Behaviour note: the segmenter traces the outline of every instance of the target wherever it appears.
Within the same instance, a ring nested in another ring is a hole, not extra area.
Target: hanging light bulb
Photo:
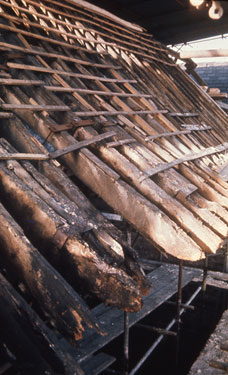
[[[209,9],[209,13],[208,11],[209,16],[211,19],[216,20],[220,19],[223,15],[223,9],[220,3],[220,1],[214,1],[212,0],[212,4],[210,8]]]
[[[205,0],[189,0],[191,5],[197,8],[198,8],[203,4]]]

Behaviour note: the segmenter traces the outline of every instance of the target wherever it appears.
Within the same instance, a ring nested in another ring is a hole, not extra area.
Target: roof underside
[[[156,39],[167,45],[172,44],[184,43],[189,41],[196,40],[222,34],[228,33],[228,1],[221,1],[224,11],[223,17],[219,20],[211,20],[208,16],[208,8],[201,6],[198,10],[189,4],[189,0],[165,0],[161,1],[147,0],[111,0],[107,1],[103,0],[90,0],[90,2],[110,11],[124,19],[135,23],[143,27],[147,31],[154,35]]]
[[[0,238],[1,250],[7,260],[5,267],[13,263],[35,295],[41,285],[42,308],[57,320],[60,329],[74,337],[81,337],[83,329],[80,322],[85,320],[89,327],[94,326],[82,311],[75,313],[75,302],[70,306],[64,297],[60,308],[55,302],[55,291],[65,285],[60,278],[60,285],[53,283],[48,300],[43,294],[48,289],[42,287],[49,273],[59,280],[49,263],[57,264],[64,276],[77,288],[76,276],[84,282],[86,290],[105,302],[129,311],[140,310],[142,303],[142,295],[148,293],[149,286],[139,266],[135,251],[127,244],[123,233],[103,217],[80,190],[96,193],[113,212],[120,215],[155,248],[164,253],[180,259],[196,261],[221,249],[228,234],[228,184],[217,172],[227,154],[227,116],[217,105],[175,62],[168,49],[145,33],[127,28],[111,19],[82,8],[72,1],[45,0],[40,3],[30,0],[0,0],[0,57],[0,135],[7,140],[1,139],[0,185],[1,191],[0,218]],[[6,154],[18,151],[36,154],[39,161],[33,165],[28,162],[5,161]],[[65,316],[65,303],[72,312]],[[68,291],[67,297],[72,297],[72,290],[65,286]],[[73,182],[64,172],[72,175]],[[193,68],[188,60],[188,69]],[[48,260],[44,261],[39,252]]]

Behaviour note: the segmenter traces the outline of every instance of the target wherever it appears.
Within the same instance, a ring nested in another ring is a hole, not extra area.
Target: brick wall
[[[199,64],[197,68],[195,69],[197,73],[201,76],[210,88],[219,88],[221,92],[225,92],[228,93],[228,60],[227,63],[221,63]]]

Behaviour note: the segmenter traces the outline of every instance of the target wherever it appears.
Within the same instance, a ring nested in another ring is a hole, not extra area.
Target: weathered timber
[[[117,111],[102,111],[78,112],[74,112],[74,115],[81,117],[100,116],[108,116],[127,115],[132,115],[149,114],[151,115],[159,113],[165,113],[168,111],[164,110],[155,110],[153,111],[149,110],[131,111],[119,111],[115,110]]]
[[[35,154],[17,153],[7,153],[5,154],[0,154],[0,160],[48,160],[49,158],[49,156],[44,154]]]
[[[97,34],[97,30],[82,26],[78,26],[74,23],[68,21],[68,22],[63,21],[58,18],[54,17],[54,13],[55,9],[52,8],[52,16],[54,19],[55,24],[57,24],[65,26],[72,29],[79,30],[77,29],[88,31]],[[135,44],[133,44],[127,40],[125,39],[121,39],[117,38],[112,35],[108,35],[100,31],[99,30],[99,35],[106,37],[107,37],[112,40],[119,42],[122,44],[133,46],[135,47]],[[151,45],[144,44],[146,46],[142,46],[138,40],[129,36],[128,35],[129,38],[138,42],[137,44],[137,48],[143,50],[149,51],[154,54],[154,51],[151,47]],[[24,13],[28,13],[31,14],[31,13],[30,9],[23,8],[15,4],[14,5],[14,9],[17,9],[23,11]],[[32,14],[38,16],[40,18],[45,19],[49,21],[49,17],[43,14],[33,11]],[[1,0],[0,4],[4,4],[6,6],[10,7],[10,4],[6,2]],[[115,31],[114,33],[118,35],[125,36],[120,34]],[[159,48],[154,46],[154,49],[155,49]],[[147,49],[149,45],[150,49]],[[165,49],[161,49],[165,51],[167,50]],[[175,51],[171,51],[172,54]],[[101,27],[104,28],[103,24]],[[109,32],[110,30],[106,28]]]
[[[94,80],[102,81],[107,82],[114,82],[123,83],[128,82],[135,83],[138,82],[132,79],[125,79],[121,80],[113,78],[109,78],[97,76],[89,75],[84,75],[79,73],[69,72],[48,68],[43,67],[16,63],[7,63],[7,66],[12,69],[25,70],[45,73],[58,74],[60,75],[74,77],[83,79]]]
[[[127,249],[124,236],[118,229],[103,217],[77,187],[65,174],[50,161],[44,161],[39,164],[39,169],[49,180],[45,185],[45,188],[49,193],[51,189],[46,187],[50,185],[50,181],[59,189],[76,205],[75,210],[80,218],[84,220],[86,225],[91,222],[93,228],[93,232],[100,242],[108,252],[112,251],[112,257],[116,254],[115,263],[132,277],[139,287],[142,294],[145,295],[148,293],[150,286],[145,276],[142,272],[135,257],[133,259],[131,253]],[[42,152],[46,151],[40,143],[34,138],[30,134],[26,128],[17,117],[14,121],[9,120],[9,124],[3,127],[4,131],[7,136],[14,144],[17,148],[31,152]],[[45,182],[44,175],[42,178],[35,176],[33,168],[33,178],[37,179],[39,183]],[[61,195],[59,190],[54,196],[57,195],[59,200]],[[6,143],[4,141],[4,147],[7,147]],[[10,151],[14,151],[10,148],[6,148]],[[31,165],[29,169],[31,171]]]
[[[55,17],[54,16],[53,7],[52,9],[52,16],[54,19],[55,24],[57,24],[62,25],[75,30],[79,30],[77,29],[88,31],[97,34],[97,30],[82,26],[78,26],[74,23],[69,22],[66,22]],[[124,38],[120,39],[115,37],[112,35],[107,35],[107,34],[100,31],[99,30],[99,35],[103,36],[115,41],[120,42],[120,44],[130,45],[131,47],[136,46],[135,43],[130,42]],[[38,13],[33,10],[33,12],[29,9],[24,8],[14,4],[14,9],[17,9],[29,14],[35,15],[42,19],[50,20],[48,16],[44,15],[45,14]],[[139,40],[133,38],[128,35],[129,39],[137,41],[137,49],[148,51],[151,53],[154,53],[154,50],[152,49],[150,44],[143,43],[145,44],[141,45]],[[0,3],[6,6],[10,7],[10,3],[9,5],[6,1],[1,0]],[[115,31],[114,33],[118,35],[125,36],[120,34]],[[161,50],[166,51],[168,50],[164,48],[160,48]],[[158,49],[160,47],[153,46],[154,49]],[[171,51],[169,52],[174,54],[174,51],[170,50]],[[174,55],[179,57],[177,53]],[[33,2],[29,2],[33,4],[35,3]],[[102,24],[101,26],[103,28],[104,28]],[[106,28],[109,32],[110,30]],[[76,17],[73,18],[76,19]]]
[[[0,119],[3,118],[9,118],[14,117],[14,114],[9,112],[0,112]]]
[[[188,167],[184,164],[179,164],[178,171],[184,176],[193,184],[197,187],[202,197],[197,197],[197,201],[199,202],[201,208],[206,208],[227,221],[228,215],[227,217],[226,208],[228,204],[227,199],[213,189],[207,182]],[[131,128],[128,127],[126,132],[130,134],[142,144],[144,145],[156,155],[159,157],[162,155],[162,159],[167,162],[172,162],[173,158],[165,149],[160,147],[154,142],[150,143],[145,141],[145,137],[135,131],[135,129],[131,127]],[[203,196],[207,201],[204,202]],[[199,160],[195,161],[198,163]],[[168,170],[161,173],[167,172]]]
[[[14,32],[17,33],[17,32],[23,35],[34,38],[39,40],[46,41],[52,44],[75,50],[81,50],[90,54],[97,53],[96,51],[87,49],[76,45],[64,42],[54,39],[48,38],[50,37],[45,37],[36,33],[29,32],[12,26],[10,26],[0,23],[0,29],[1,29]],[[104,54],[106,53],[104,52],[103,52]]]
[[[170,111],[169,116],[174,117],[196,117],[200,115],[197,113],[193,113],[185,112],[187,113],[175,112],[171,112]]]
[[[112,96],[127,97],[142,98],[140,97],[150,98],[153,96],[149,94],[133,94],[125,92],[114,92],[110,91],[110,92],[94,90],[84,89],[67,87],[57,86],[44,86],[45,89],[49,91],[58,92],[68,92],[66,93],[77,92],[83,94],[97,95],[104,96]]]
[[[7,110],[21,110],[40,111],[55,111],[53,112],[60,111],[69,111],[70,109],[70,107],[65,105],[61,106],[51,105],[40,105],[24,104],[20,105],[8,104],[3,103],[5,104],[0,104],[0,108]]]
[[[83,141],[76,144],[63,149],[62,149],[49,153],[49,157],[52,159],[54,159],[62,156],[66,154],[80,149],[89,145],[106,139],[114,136],[115,134],[114,130],[97,136],[92,139]]]
[[[2,49],[11,50],[17,50],[23,52],[24,54],[41,56],[58,59],[70,62],[74,62],[83,65],[93,66],[94,67],[108,69],[106,68],[119,69],[119,67],[117,66],[112,65],[108,64],[104,64],[94,63],[93,61],[83,60],[67,56],[57,53],[50,53],[40,48],[39,49],[29,48],[24,48],[17,45],[3,42],[0,42],[0,48]]]
[[[73,154],[63,156],[64,161],[72,171],[96,192],[102,196],[105,201],[130,222],[144,235],[154,243],[157,247],[175,255],[175,256],[194,260],[203,258],[204,256],[201,248],[184,232],[165,214],[156,206],[146,199],[134,189],[124,182],[119,180],[118,174],[104,164],[95,156],[87,150],[83,149],[78,154],[76,158]],[[25,111],[22,115],[25,120],[37,131],[45,138],[49,132],[43,120],[35,116],[31,116]],[[58,149],[76,143],[76,140],[68,134],[57,133],[54,137],[50,137],[49,141]],[[160,234],[161,228],[163,233],[166,226],[167,237],[165,238]],[[9,93],[11,100],[17,100],[13,94]],[[118,196],[118,201],[114,198]],[[176,234],[178,231],[178,239]],[[186,246],[187,242],[190,245]],[[167,243],[169,248],[167,250]]]
[[[200,196],[197,190],[197,187],[192,184],[175,170],[173,168],[168,170],[154,176],[153,181],[157,183],[162,188],[170,195],[181,202],[186,207],[201,219],[210,229],[214,231],[224,238],[227,234],[228,227],[219,217],[209,210],[205,210],[205,207],[211,203],[204,198]],[[126,146],[122,147],[122,153],[142,171],[147,170],[153,165],[155,166],[161,163],[162,160],[140,144]],[[120,132],[116,128],[117,133]],[[123,132],[122,128],[121,132]]]
[[[32,220],[31,226],[26,220],[20,220],[27,233],[33,241],[39,242],[39,248],[49,244],[49,253],[56,252],[56,247],[63,248],[63,254],[57,256],[70,265],[67,269],[82,279],[86,285],[88,290],[96,295],[107,303],[119,307],[128,311],[137,311],[141,306],[141,300],[139,291],[137,286],[131,277],[126,274],[123,269],[120,269],[114,264],[119,263],[123,260],[111,249],[107,251],[102,250],[102,241],[99,245],[99,237],[89,232],[85,237],[88,241],[86,242],[77,234],[93,230],[93,224],[86,222],[84,218],[78,217],[77,208],[65,198],[47,182],[43,181],[43,188],[39,183],[42,179],[42,175],[38,172],[28,163],[24,162],[24,164],[29,171],[29,173],[24,170],[17,162],[11,162],[11,166],[13,173],[7,175],[2,166],[0,175],[4,176],[4,182],[2,179],[2,188],[3,194],[7,194],[8,204],[14,202],[15,204],[13,211],[19,216],[22,209],[25,213],[29,210]],[[37,219],[37,215],[43,215],[49,222],[48,228],[46,222]],[[13,183],[17,185],[14,189],[14,193],[8,191],[9,185],[13,186]],[[28,187],[32,188],[36,196],[28,193]],[[45,207],[44,200],[48,203],[49,207]],[[17,199],[16,190],[20,199],[19,203]],[[43,200],[39,201],[38,195]],[[18,179],[26,185],[21,184]]]
[[[192,161],[208,156],[213,155],[217,153],[225,152],[228,148],[228,143],[224,143],[215,147],[211,147],[200,152],[196,153],[190,153],[189,155],[185,155],[184,157],[177,159],[169,163],[166,163],[160,166],[156,167],[152,169],[147,173],[147,172],[142,176],[140,178],[140,182],[143,182],[146,178],[151,177],[156,174],[164,171],[171,168],[183,163],[190,161]]]
[[[150,201],[163,209],[166,214],[170,217],[193,238],[204,251],[215,252],[222,243],[221,239],[218,237],[199,220],[195,218],[193,214],[185,208],[186,207],[174,199],[158,186],[151,180],[147,179],[142,182],[139,181],[142,174],[142,171],[135,166],[115,149],[111,149],[103,146],[97,148],[99,153],[103,160],[107,162],[109,166],[115,166],[115,168],[122,177],[130,183]],[[94,135],[95,131],[90,131],[87,129],[80,129],[78,134],[87,139]]]
[[[52,267],[29,241],[25,236],[22,230],[0,203],[0,214],[1,220],[0,237],[2,260],[6,259],[6,265],[12,267],[21,281],[23,281],[33,297],[36,300],[44,314],[51,318],[56,328],[72,339],[76,340],[82,337],[83,329],[82,321],[92,328],[98,328],[97,324],[93,321],[88,308],[79,296]],[[25,220],[32,220],[32,217],[25,215]],[[13,190],[13,185],[8,188]],[[40,217],[41,221],[45,217]]]
[[[62,28],[62,31],[57,28],[50,27],[46,25],[44,29],[51,32],[51,33],[63,36],[63,35],[72,40],[76,40],[76,41],[80,40],[89,43],[94,44],[92,45],[96,44],[99,46],[105,46],[117,48],[126,52],[141,56],[148,59],[147,60],[148,62],[159,61],[170,66],[175,66],[175,63],[166,61],[153,56],[153,50],[151,54],[144,53],[146,52],[141,52],[137,49],[131,49],[125,46],[120,45],[122,44],[117,45],[116,43],[104,41],[96,40],[94,37],[91,41],[91,37],[89,38],[81,36],[80,34],[76,35],[74,33],[70,33]],[[1,16],[13,22],[20,23],[24,23],[24,19],[19,17],[17,14],[17,17],[9,15],[5,13],[2,13]],[[29,26],[34,27],[34,26],[38,29],[43,29],[43,25],[38,23],[32,22],[28,20],[26,22]],[[81,47],[78,47],[79,49],[84,50],[86,50]]]
[[[224,142],[223,135],[216,132],[224,122],[224,117],[218,112],[215,117],[210,114],[209,106],[208,104],[207,109],[201,94],[190,85],[184,84],[185,79],[182,73],[180,73],[178,67],[169,67],[159,63],[158,60],[164,60],[169,63],[171,62],[162,49],[157,44],[156,57],[157,60],[152,67],[140,58],[140,55],[136,56],[125,54],[119,51],[114,50],[113,46],[106,44],[107,48],[101,46],[100,53],[106,49],[111,54],[116,57],[115,58],[125,70],[125,76],[129,78],[129,75],[137,80],[137,89],[132,88],[129,83],[124,83],[119,87],[118,82],[114,82],[106,88],[102,88],[100,81],[84,82],[72,78],[72,86],[81,87],[86,90],[95,89],[100,89],[109,94],[111,86],[113,92],[117,92],[122,91],[123,86],[134,95],[144,92],[153,95],[154,100],[147,101],[146,98],[140,97],[136,98],[124,98],[120,101],[120,97],[114,96],[101,98],[97,96],[85,98],[81,96],[79,92],[72,92],[72,99],[69,92],[61,95],[61,100],[74,105],[72,100],[76,99],[75,106],[77,111],[88,111],[97,112],[103,109],[109,112],[115,109],[124,111],[151,110],[158,108],[167,108],[176,113],[199,113],[199,124],[205,123],[207,116],[209,120],[209,125],[213,125],[213,130],[209,132],[202,132],[199,137],[198,133],[192,134],[183,134],[177,137],[171,137],[168,141],[162,137],[157,138],[156,144],[151,146],[152,141],[148,142],[148,149],[155,151],[157,156],[161,157],[161,162],[171,162],[175,159],[181,158],[183,154],[201,151],[201,149],[216,145]],[[182,204],[216,233],[223,237],[226,232],[226,224],[222,225],[221,229],[215,225],[218,221],[215,215],[211,216],[199,209],[205,205],[206,209],[213,206],[209,213],[216,210],[221,218],[227,217],[226,210],[221,205],[227,208],[227,201],[225,193],[219,186],[209,181],[212,174],[210,173],[203,183],[205,178],[198,179],[196,186],[187,186],[187,184],[182,184],[180,192],[172,179],[169,184],[169,179],[179,176],[178,183],[180,184],[183,179],[181,179],[182,165],[174,170],[168,170],[152,176],[153,181],[174,198]],[[155,116],[140,116],[136,114],[130,118],[120,114],[113,121],[118,128],[118,123],[126,126],[130,130],[129,134],[138,133],[146,137],[168,132],[178,132],[181,120],[178,118],[167,119],[160,113]],[[58,11],[50,10],[51,14],[61,14],[68,25],[62,24],[55,22],[55,15],[50,21],[52,22],[46,26],[56,27],[59,34],[60,29],[66,42],[66,33],[71,34],[73,29],[78,37],[82,36],[81,41],[90,37],[91,30],[86,30],[82,23],[88,20],[95,22],[85,11],[83,17],[73,12],[74,7],[68,7],[68,13],[63,15],[63,4],[50,0],[52,4],[59,6]],[[49,61],[41,59],[37,56],[37,61],[47,68],[51,66],[68,72],[72,71],[70,64],[58,62]],[[45,94],[43,89],[38,88],[37,103],[44,104],[49,103],[48,98],[52,99],[54,104],[58,104],[58,100],[54,98],[60,99],[60,95],[56,95],[50,96]],[[203,176],[198,164],[196,169],[190,162],[188,166],[184,165],[183,168],[186,177],[188,172],[193,176],[191,181]],[[65,87],[71,86],[71,80],[66,77],[65,81],[56,74],[51,75],[47,76],[47,84],[54,85],[54,79],[59,83]],[[29,114],[19,114],[28,122],[33,121],[38,123],[38,128],[42,127],[42,122],[44,119],[44,114],[35,114],[36,119],[32,120]],[[143,159],[139,159],[143,166],[137,165],[140,170],[144,172],[152,170],[154,166],[158,166],[159,162],[150,163],[147,159],[148,165],[147,169]],[[29,35],[18,33],[20,41],[28,48],[30,42]],[[114,166],[112,171],[103,165],[104,168],[109,177],[115,181],[119,179],[118,173],[114,173]],[[99,32],[91,35],[91,41],[85,44],[89,48],[96,49],[92,42],[93,38],[99,41]],[[31,0],[27,4],[33,4],[35,9],[42,14],[48,15],[46,6],[43,8],[35,7],[36,3]],[[76,65],[77,71],[91,76],[95,74],[95,69],[92,73],[82,69]],[[36,99],[29,87],[22,90],[27,92],[31,100]],[[51,46],[45,40],[42,46],[49,51],[54,52]],[[97,54],[96,61],[109,61],[109,57],[100,55],[99,58]],[[119,152],[122,153],[124,148],[130,147],[134,147],[134,143],[133,146],[121,145]],[[12,73],[22,78],[24,73],[13,71]],[[71,22],[77,23],[77,28],[71,28]],[[58,122],[58,117],[54,114],[49,115]],[[112,76],[113,71],[108,71],[105,76]],[[208,201],[209,198],[216,197],[216,202]],[[60,137],[64,138],[67,136],[60,131]],[[30,61],[30,55],[28,62],[37,65],[36,61]],[[69,49],[65,49],[64,54],[69,55]],[[31,12],[32,7],[28,6],[26,11]],[[117,73],[114,77],[121,79],[121,76]],[[209,160],[208,157],[203,160],[208,164]],[[214,180],[219,183],[218,179],[213,175]],[[100,30],[104,26],[97,24]],[[33,72],[30,77],[34,76],[37,74]],[[95,128],[100,129],[96,122]],[[202,171],[206,172],[203,166],[202,161]],[[199,182],[204,186],[199,188]],[[152,46],[151,51],[154,55],[154,51]],[[77,137],[78,131],[73,135]],[[195,191],[197,185],[199,192]],[[67,43],[73,43],[69,39]],[[118,143],[118,137],[114,140]],[[226,189],[226,187],[223,183],[222,187]],[[86,56],[81,54],[86,60]],[[115,104],[113,108],[110,104]],[[51,138],[56,138],[52,134]],[[45,33],[45,23],[43,23],[44,27]],[[154,41],[151,45],[155,45]],[[217,123],[221,120],[221,124]],[[58,148],[62,148],[61,144]]]
[[[155,135],[146,137],[145,140],[148,141],[153,141],[160,138],[164,137],[168,137],[182,135],[190,134],[195,131],[196,132],[201,131],[205,131],[213,129],[210,127],[200,127],[202,128],[195,126],[191,126],[191,128],[186,130],[173,132],[168,132]]]
[[[0,78],[0,85],[14,85],[19,86],[17,85],[26,86],[39,86],[44,85],[44,81],[38,80],[32,80],[14,79],[6,79]]]
[[[174,222],[169,219],[166,215],[155,206],[144,198],[128,185],[122,181],[116,179],[116,174],[110,170],[98,159],[87,150],[81,150],[76,159],[73,155],[69,160],[66,154],[64,160],[70,169],[99,194],[123,216],[127,218],[142,233],[160,248],[166,248],[167,252],[173,253],[177,256],[181,256],[193,258],[203,258],[203,254],[200,249],[185,233],[180,231],[178,237],[178,242],[175,234],[178,228]],[[54,142],[55,146],[68,142],[72,142],[68,135],[57,140],[58,143]],[[166,226],[167,233],[167,237],[165,238],[159,234],[161,227],[163,232]],[[118,196],[118,201],[114,198]],[[169,248],[167,250],[167,244],[169,244]],[[182,237],[184,242],[182,246]],[[189,245],[185,246],[187,242]]]
[[[65,340],[60,341],[54,333],[47,326],[30,306],[19,294],[5,278],[0,273],[0,297],[1,337],[4,341],[11,352],[15,356],[17,361],[27,363],[34,374],[40,374],[46,371],[60,371],[66,374],[71,375],[75,374],[80,375],[84,373],[76,362],[66,350],[67,344],[65,350],[61,343]]]

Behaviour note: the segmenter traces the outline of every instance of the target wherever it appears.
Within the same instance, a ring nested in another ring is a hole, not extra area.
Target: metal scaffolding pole
[[[129,374],[130,375],[135,375],[136,373],[139,369],[144,363],[152,353],[162,340],[164,338],[164,334],[161,334],[158,338],[153,344],[146,352],[139,362],[136,365],[131,371]],[[189,306],[194,299],[199,293],[202,289],[202,286],[201,286],[197,288],[197,289],[185,304],[187,306]],[[172,326],[176,323],[176,318],[169,323],[165,329],[166,330],[170,330]],[[181,316],[186,309],[184,308],[183,307],[180,311],[179,317],[180,316]]]
[[[179,362],[179,358],[180,340],[180,330],[181,324],[180,315],[182,300],[182,286],[183,268],[183,260],[180,260],[179,263],[178,285],[177,304],[176,318],[177,328],[176,333],[177,331],[176,342],[176,364],[177,366]]]
[[[129,314],[128,312],[124,312],[124,364],[123,375],[128,375],[129,369]],[[127,242],[130,247],[132,244],[132,238],[130,230],[128,230],[127,233]]]

